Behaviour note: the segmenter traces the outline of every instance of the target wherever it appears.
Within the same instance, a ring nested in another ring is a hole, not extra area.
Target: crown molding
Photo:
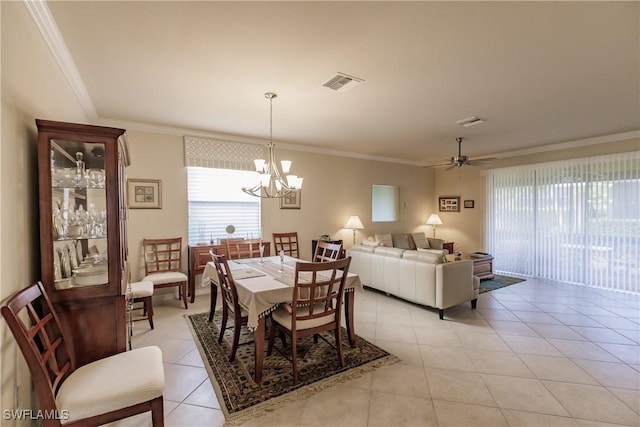
[[[59,66],[65,76],[88,118],[92,121],[97,119],[97,112],[73,59],[45,1],[31,0],[23,0],[23,3],[27,9]]]
[[[253,138],[239,135],[225,134],[174,127],[157,125],[112,119],[98,118],[95,124],[122,128],[129,130],[184,137],[186,135],[225,140],[226,141],[259,145],[265,145],[269,142],[268,139]],[[334,150],[310,146],[280,142],[276,140],[274,143],[278,148],[296,151],[350,158],[408,165],[422,167],[425,163],[401,159],[368,155],[365,154]]]
[[[640,130],[634,130],[634,131],[612,134],[582,139],[550,144],[528,148],[487,155],[486,157],[493,157],[504,158],[521,156],[546,152],[556,151],[606,143],[635,139],[640,139]]]

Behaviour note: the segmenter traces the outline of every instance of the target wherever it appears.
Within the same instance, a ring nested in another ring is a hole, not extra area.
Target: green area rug
[[[335,384],[357,378],[382,366],[397,363],[399,359],[365,340],[357,336],[357,348],[349,347],[345,329],[343,329],[343,348],[345,367],[340,369],[333,333],[323,333],[323,338],[314,345],[312,337],[298,340],[298,354],[299,385],[293,386],[292,366],[286,355],[290,354],[290,340],[287,338],[288,349],[281,349],[282,343],[277,338],[272,355],[264,357],[263,381],[260,386],[253,381],[254,371],[254,348],[253,335],[243,326],[235,361],[229,362],[233,328],[233,322],[230,318],[222,343],[218,344],[219,326],[221,322],[221,311],[217,310],[212,323],[208,323],[208,312],[186,316],[196,343],[225,416],[225,425],[236,425],[259,416],[272,412],[285,403],[309,397],[321,390]]]
[[[507,276],[495,275],[493,279],[486,279],[480,281],[479,289],[479,293],[482,293],[494,290],[525,281],[525,279],[516,278]]]

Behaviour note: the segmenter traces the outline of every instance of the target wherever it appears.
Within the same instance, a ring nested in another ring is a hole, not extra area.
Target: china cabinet
[[[41,263],[42,280],[54,304],[66,331],[72,342],[77,361],[81,365],[125,350],[127,339],[127,306],[126,295],[128,280],[126,238],[125,168],[129,163],[125,130],[113,128],[42,120],[37,120]]]

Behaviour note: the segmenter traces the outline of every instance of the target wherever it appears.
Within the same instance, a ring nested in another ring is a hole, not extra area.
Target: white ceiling
[[[640,130],[640,4],[636,2],[155,2],[54,2],[48,5],[100,121],[118,121],[191,130],[195,132],[234,135],[242,139],[269,138],[269,105],[263,94],[271,90],[279,95],[274,101],[273,138],[278,143],[428,164],[441,162],[457,152],[456,136],[465,137],[462,154],[477,157],[632,131]],[[348,92],[336,92],[321,86],[338,71],[366,80]],[[465,129],[454,122],[475,115],[486,119],[486,123]]]

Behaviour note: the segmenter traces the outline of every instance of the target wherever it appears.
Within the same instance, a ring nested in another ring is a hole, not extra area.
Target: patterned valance
[[[259,158],[265,158],[264,146],[260,145],[219,140],[209,138],[190,136],[184,136],[185,166],[190,166],[253,171],[255,168],[253,160]]]

